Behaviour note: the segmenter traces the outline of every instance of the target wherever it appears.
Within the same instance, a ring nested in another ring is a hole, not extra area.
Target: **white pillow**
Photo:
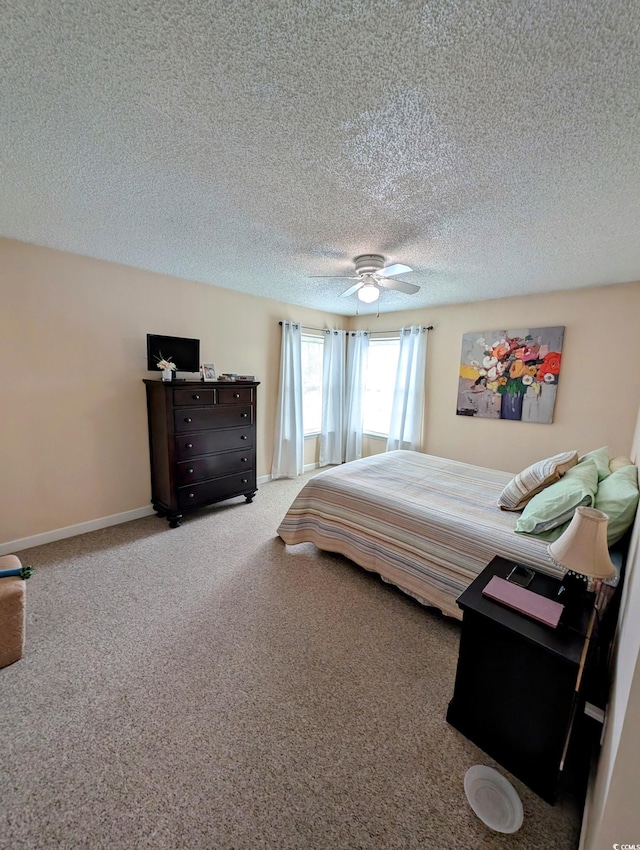
[[[616,456],[610,460],[609,465],[610,473],[612,473],[623,467],[628,466],[633,466],[634,464],[632,460],[628,457],[624,456]]]

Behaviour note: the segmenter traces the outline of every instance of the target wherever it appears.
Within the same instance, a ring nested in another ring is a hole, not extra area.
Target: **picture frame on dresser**
[[[204,363],[206,364],[202,364],[201,369],[202,378],[204,382],[212,382],[216,381],[216,374],[214,364]]]

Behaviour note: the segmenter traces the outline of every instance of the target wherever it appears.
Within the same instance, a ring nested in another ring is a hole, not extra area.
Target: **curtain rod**
[[[312,330],[322,332],[326,332],[332,330],[329,328],[319,328],[308,326],[301,325],[301,327],[307,330]],[[400,331],[400,328],[391,330],[373,331],[364,331],[370,333],[396,333]],[[426,330],[433,330],[435,326],[421,326]],[[279,320],[279,325],[282,326],[283,322]],[[346,333],[354,333],[353,331],[349,331]]]

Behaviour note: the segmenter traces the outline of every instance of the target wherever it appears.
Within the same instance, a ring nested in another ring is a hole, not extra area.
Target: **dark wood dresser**
[[[251,502],[256,492],[256,398],[258,382],[239,382],[163,381],[146,379],[151,472],[151,501],[158,516],[166,517],[172,529],[178,527],[183,514],[232,497],[245,496],[247,502]]]

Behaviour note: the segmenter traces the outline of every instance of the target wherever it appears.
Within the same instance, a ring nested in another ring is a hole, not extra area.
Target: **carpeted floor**
[[[265,483],[250,506],[241,498],[186,518],[181,529],[169,530],[166,521],[151,517],[19,553],[23,562],[36,567],[27,587],[28,622],[25,658],[0,672],[0,848],[108,848],[222,850],[329,850],[402,848],[570,850],[578,844],[579,814],[574,800],[566,799],[551,807],[511,776],[526,811],[523,827],[513,836],[492,832],[475,816],[464,797],[463,776],[470,765],[494,763],[444,721],[454,681],[460,625],[433,612],[340,557],[320,552],[308,544],[287,548],[274,532],[302,481]]]

